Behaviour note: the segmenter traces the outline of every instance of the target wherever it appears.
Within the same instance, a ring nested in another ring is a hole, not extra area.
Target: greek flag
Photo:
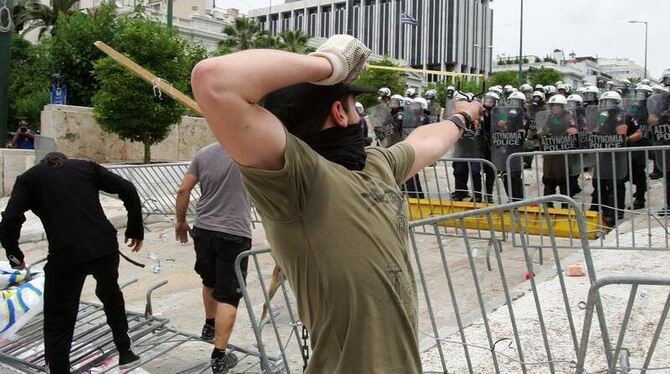
[[[415,25],[413,26],[419,25],[417,19],[407,14],[403,13],[401,15],[401,23],[404,24]]]

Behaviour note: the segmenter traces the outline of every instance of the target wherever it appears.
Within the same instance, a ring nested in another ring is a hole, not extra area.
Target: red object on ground
[[[534,278],[535,274],[531,272],[532,273],[526,272],[525,275],[525,279],[528,280],[529,280]]]

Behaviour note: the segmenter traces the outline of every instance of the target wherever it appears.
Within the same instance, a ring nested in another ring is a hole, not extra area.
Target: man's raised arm
[[[350,55],[352,51],[359,52],[368,49],[352,36],[338,35],[332,37],[312,55],[303,55],[275,50],[249,50],[204,60],[197,64],[192,73],[192,81],[193,91],[208,124],[219,141],[235,161],[241,165],[277,171],[283,167],[283,155],[286,142],[283,126],[277,118],[258,105],[259,101],[268,94],[279,89],[300,83],[309,82],[325,85],[331,85],[350,79],[353,71],[357,74],[362,67],[369,52],[362,59],[354,60]]]

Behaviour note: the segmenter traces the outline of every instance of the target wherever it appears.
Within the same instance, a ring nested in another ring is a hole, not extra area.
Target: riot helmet
[[[402,108],[404,99],[401,95],[395,94],[391,96],[390,101],[390,108],[393,110],[398,110]]]
[[[535,87],[535,91],[539,91],[543,93],[544,94],[546,94],[546,90],[544,86],[540,84],[537,84]]]
[[[567,103],[568,109],[573,110],[574,110],[583,106],[583,100],[581,96],[576,94],[572,94],[567,97]]]
[[[595,103],[598,101],[599,91],[597,87],[591,85],[586,87],[585,87],[584,91],[582,94],[583,101],[589,103]]]
[[[430,89],[425,92],[424,97],[429,100],[433,100],[436,99],[437,95],[437,94],[436,90],[432,89]]]
[[[500,97],[496,92],[490,91],[484,95],[482,104],[487,110],[491,110],[492,108],[496,106],[500,99]]]
[[[665,70],[664,71],[659,81],[660,84],[666,87],[670,87],[670,68],[669,68]]]
[[[405,92],[405,97],[407,97],[413,99],[417,96],[416,90],[413,88],[407,88]]]
[[[365,116],[365,110],[363,106],[360,102],[355,102],[355,107],[357,112],[361,117]]]
[[[652,88],[647,85],[641,84],[636,87],[635,92],[635,100],[642,101],[647,99],[653,92]]]
[[[614,89],[615,83],[612,81],[607,81],[605,84],[605,91],[610,91]]]
[[[558,114],[564,110],[567,104],[567,100],[564,96],[560,95],[553,95],[547,102],[548,105],[551,112],[555,114]]]
[[[520,91],[525,94],[531,95],[533,91],[533,87],[531,85],[527,84],[522,84],[519,88]]]
[[[607,109],[613,109],[619,107],[622,101],[621,95],[617,92],[613,91],[607,91],[600,96],[599,103],[600,107]]]
[[[538,106],[542,105],[545,100],[545,94],[541,91],[534,91],[532,95],[532,105],[537,106]]]
[[[386,87],[383,87],[378,90],[378,92],[380,100],[384,101],[388,101],[390,99],[391,93],[390,89]]]
[[[526,101],[526,97],[523,93],[516,91],[517,92],[512,92],[508,98],[508,106],[522,108],[524,105]]]

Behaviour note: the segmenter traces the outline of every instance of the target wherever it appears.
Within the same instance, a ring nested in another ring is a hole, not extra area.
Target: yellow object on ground
[[[515,226],[514,232],[521,232],[533,235],[550,235],[550,230],[547,221],[546,213],[550,215],[550,223],[555,237],[578,238],[580,234],[574,210],[553,208],[545,209],[539,206],[518,209],[519,216]],[[408,198],[411,220],[417,220],[464,212],[488,207],[488,204],[434,199],[424,199]],[[603,228],[600,224],[599,212],[586,211],[582,213],[585,218],[588,239],[596,239],[603,234]],[[490,217],[494,231],[500,231],[511,232],[513,219],[511,211],[491,213]],[[489,230],[489,218],[486,214],[475,217],[464,218],[464,224],[467,229]],[[461,220],[446,220],[441,223],[443,226],[461,228]]]

